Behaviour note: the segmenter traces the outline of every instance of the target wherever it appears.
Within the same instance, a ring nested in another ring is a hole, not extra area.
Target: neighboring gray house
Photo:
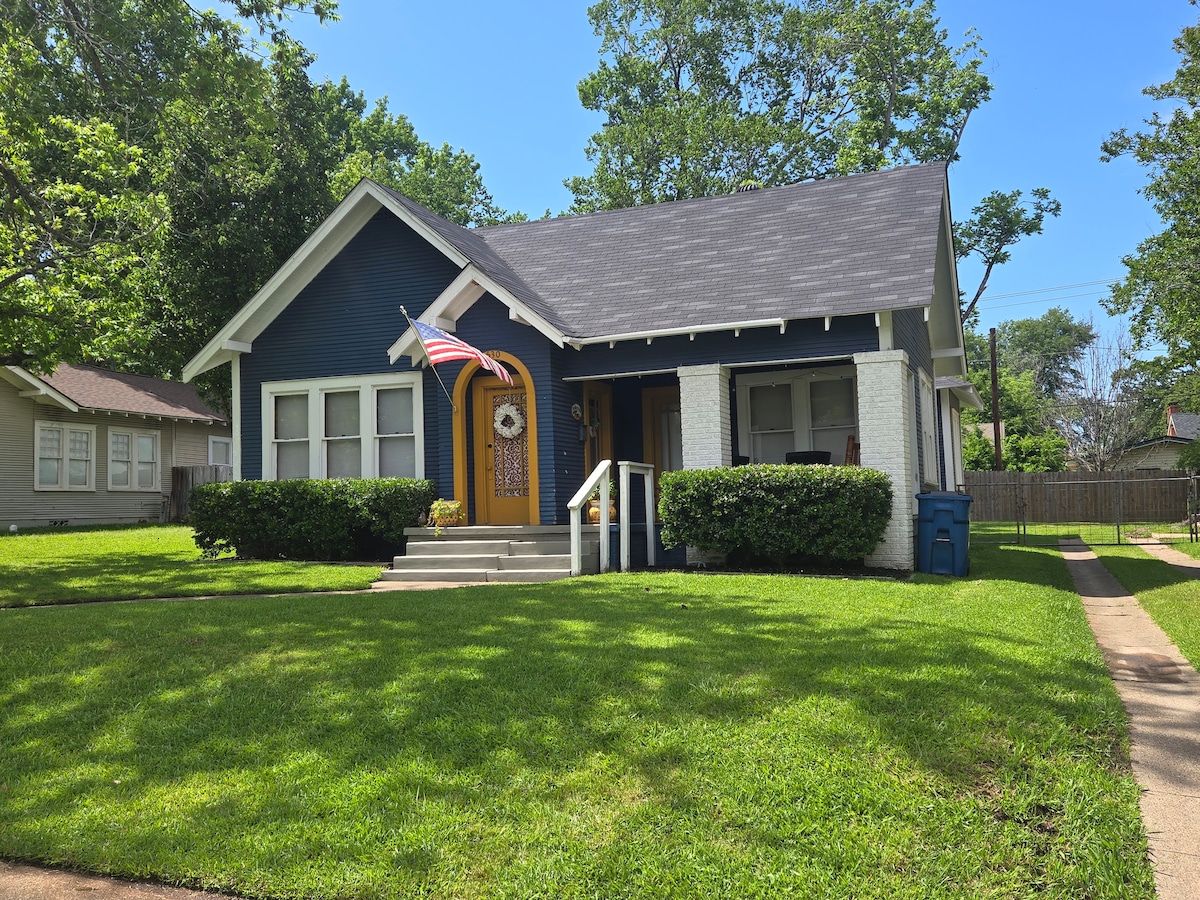
[[[1167,408],[1167,432],[1165,436],[1151,439],[1132,446],[1122,456],[1117,468],[1124,470],[1142,469],[1159,470],[1169,470],[1177,468],[1180,454],[1183,448],[1200,435],[1200,414],[1181,412],[1178,404],[1170,404]]]
[[[193,385],[104,370],[93,366],[60,364],[52,376],[37,376],[15,365],[0,368],[0,528],[46,525],[161,521],[171,488],[172,466],[230,464],[232,460],[232,430],[225,418],[201,401]]]

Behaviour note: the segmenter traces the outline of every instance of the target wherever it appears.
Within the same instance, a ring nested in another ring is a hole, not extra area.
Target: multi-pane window
[[[419,373],[361,378],[341,378],[317,381],[290,382],[264,385],[264,477],[270,479],[304,478],[416,477],[424,473],[419,437],[421,417]]]
[[[154,491],[160,490],[160,445],[158,432],[109,429],[109,490]]]
[[[376,420],[377,474],[381,477],[413,477],[416,472],[416,440],[415,436],[413,392],[412,388],[381,388],[376,391]]]
[[[785,463],[786,453],[797,449],[794,425],[794,414],[791,381],[777,384],[759,385],[749,387],[750,453],[752,461],[767,463]]]
[[[812,450],[830,451],[832,463],[844,462],[848,440],[856,434],[855,401],[855,383],[851,378],[828,380],[813,380],[809,386],[810,430]]]
[[[362,444],[360,436],[360,394],[358,390],[329,392],[324,394],[325,475],[329,478],[357,478],[362,476]]]
[[[739,376],[737,393],[740,453],[756,463],[786,463],[788,454],[797,451],[826,451],[832,464],[844,463],[851,437],[857,438],[857,384],[851,368],[845,367],[820,370],[792,370]]]
[[[95,428],[91,426],[82,426],[37,422],[36,430],[35,488],[39,490],[94,490],[95,462],[94,458]]]
[[[273,440],[275,460],[275,477],[280,480],[310,477],[308,407],[308,394],[288,394],[274,397],[274,417]]]

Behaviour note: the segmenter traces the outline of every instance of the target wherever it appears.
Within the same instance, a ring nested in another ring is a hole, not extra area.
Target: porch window
[[[737,376],[738,430],[740,452],[756,463],[784,463],[789,452],[811,450],[829,452],[832,464],[842,464],[849,439],[858,435],[856,402],[857,386],[853,368],[847,366],[818,370],[791,370],[767,373],[750,373]]]
[[[753,386],[749,388],[751,457],[752,462],[785,463],[786,453],[796,449],[792,383],[789,381],[779,384]]]
[[[855,419],[855,385],[852,379],[814,380],[809,386],[811,421],[811,449],[830,452],[832,462],[839,463],[844,461],[848,439],[857,434]]]
[[[159,458],[160,452],[159,431],[109,429],[109,490],[120,491],[160,491]]]
[[[398,374],[270,383],[263,385],[263,478],[270,480],[298,478],[424,477],[421,439],[421,373]]]
[[[95,465],[94,453],[95,441],[95,427],[83,426],[36,422],[35,490],[60,490],[95,491],[94,479]]]

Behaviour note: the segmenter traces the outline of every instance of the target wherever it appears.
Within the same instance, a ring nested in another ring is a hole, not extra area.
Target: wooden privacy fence
[[[189,499],[192,488],[198,485],[216,482],[233,481],[233,468],[227,465],[195,465],[172,468],[172,483],[167,520],[174,522],[186,522],[190,519]]]
[[[1194,490],[1193,479],[1184,471],[1136,471],[1031,473],[1003,471],[999,472],[966,472],[963,490],[974,497],[970,513],[972,521],[1047,523],[1160,523],[1181,522],[1187,519],[1189,510],[1189,492]]]

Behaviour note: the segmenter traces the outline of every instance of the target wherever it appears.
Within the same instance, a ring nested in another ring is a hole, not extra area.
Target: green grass
[[[992,547],[975,550],[971,580],[923,576],[908,582],[692,574],[610,575],[550,584],[400,593],[0,611],[0,856],[282,898],[475,897],[1152,898],[1153,881],[1128,764],[1123,712],[1058,555],[1048,551]]]
[[[1189,556],[1196,559],[1200,559],[1200,543],[1193,543],[1186,539],[1164,542],[1168,546]]]
[[[1173,568],[1167,563],[1153,557],[1137,546],[1092,547],[1108,569],[1140,603],[1194,667],[1200,668],[1200,581]],[[1194,548],[1198,545],[1172,544],[1175,549]]]
[[[354,566],[225,559],[201,560],[190,528],[182,526],[140,526],[34,530],[0,536],[0,607],[141,598],[363,589],[379,576],[380,566]]]
[[[1111,523],[1031,523],[1026,523],[1024,538],[1026,545],[1056,547],[1060,540],[1080,540],[1092,545],[1112,545],[1118,542],[1118,527]],[[1013,522],[972,522],[970,528],[972,543],[1017,543],[1017,524]],[[1176,525],[1161,523],[1123,523],[1120,528],[1120,542],[1125,543],[1132,537],[1148,537],[1153,533],[1176,531]]]

